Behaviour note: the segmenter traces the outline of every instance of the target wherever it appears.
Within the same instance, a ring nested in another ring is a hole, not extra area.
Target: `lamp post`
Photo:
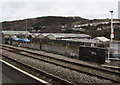
[[[111,15],[111,43],[114,39],[114,35],[113,22],[113,11],[110,11]]]

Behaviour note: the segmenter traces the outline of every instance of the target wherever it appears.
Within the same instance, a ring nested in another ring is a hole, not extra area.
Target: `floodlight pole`
[[[110,11],[111,15],[111,38],[110,43],[112,43],[114,39],[114,35],[113,22],[113,11]],[[108,57],[107,62],[110,63],[110,47],[108,47]]]
[[[114,39],[114,35],[113,22],[113,11],[110,11],[111,15],[111,43]]]

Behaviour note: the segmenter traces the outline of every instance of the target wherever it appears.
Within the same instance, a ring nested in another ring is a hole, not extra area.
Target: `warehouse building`
[[[24,35],[28,34],[29,36],[30,32],[28,31],[2,31],[2,34],[5,35],[17,35],[21,34]]]
[[[111,40],[105,37],[96,37],[93,39],[99,42],[109,42]]]
[[[7,37],[5,38],[9,37],[7,38],[15,36],[22,37],[28,37],[31,33],[28,31],[2,31],[2,37]]]
[[[92,37],[90,35],[84,34],[75,34],[61,33],[42,33],[44,34],[40,34],[39,37],[41,36],[42,38],[44,35],[45,38],[50,39],[56,40],[69,39],[90,39]]]

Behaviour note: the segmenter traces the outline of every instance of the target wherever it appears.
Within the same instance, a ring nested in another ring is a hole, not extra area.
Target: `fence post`
[[[108,46],[108,54],[107,63],[110,63],[110,48]]]

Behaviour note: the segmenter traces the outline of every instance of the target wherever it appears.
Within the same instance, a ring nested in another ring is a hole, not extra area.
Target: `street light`
[[[114,35],[113,22],[113,11],[110,11],[111,15],[111,43],[114,39]]]

